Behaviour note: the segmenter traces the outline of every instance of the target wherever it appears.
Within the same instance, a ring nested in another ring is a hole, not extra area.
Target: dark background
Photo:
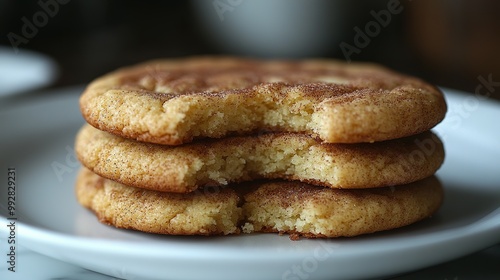
[[[206,23],[201,20],[200,14],[217,16],[215,1],[209,0],[204,10],[196,9],[197,1],[72,0],[65,4],[60,0],[57,13],[26,43],[19,44],[19,48],[41,52],[55,59],[60,69],[58,80],[50,87],[58,87],[77,84],[85,84],[97,77],[116,68],[154,58],[174,57],[204,54],[232,54],[271,57],[325,57],[346,59],[339,42],[344,42],[354,46],[355,26],[364,29],[366,24],[375,19],[370,12],[385,9],[390,1],[335,1],[337,8],[331,8],[332,16],[342,15],[341,19],[323,24],[324,30],[316,29],[318,36],[331,36],[321,31],[330,30],[328,24],[335,24],[331,35],[336,41],[321,51],[313,50],[291,55],[287,53],[256,53],[223,47],[230,44],[216,36],[218,29],[208,31]],[[370,43],[359,52],[351,55],[352,61],[373,61],[406,73],[419,76],[437,85],[473,92],[480,83],[478,77],[490,77],[491,81],[500,82],[500,1],[488,0],[471,1],[463,0],[452,1],[438,0],[401,0],[402,13],[393,14],[390,23],[371,39]],[[0,0],[0,45],[11,47],[12,43],[8,35],[13,33],[21,35],[25,17],[29,20],[42,9],[38,1],[28,1]],[[239,15],[249,9],[249,0],[216,0],[220,3],[235,6],[224,13],[224,20],[217,23],[226,28],[232,28]],[[496,85],[492,96],[500,99],[500,85]],[[279,44],[281,31],[271,38]],[[274,13],[278,16],[286,11],[278,7]],[[240,40],[246,35],[242,34],[229,39]],[[259,21],[260,12],[255,12],[255,20]]]

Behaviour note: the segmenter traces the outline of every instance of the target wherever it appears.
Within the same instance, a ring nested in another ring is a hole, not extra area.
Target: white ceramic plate
[[[73,88],[46,96],[36,96],[32,99],[0,105],[1,153],[2,158],[0,200],[3,217],[0,229],[2,256],[7,249],[8,228],[2,224],[7,224],[7,168],[16,168],[16,242],[35,251],[88,269],[122,278],[135,279],[351,279],[385,277],[418,269],[456,258],[490,246],[500,241],[500,131],[497,123],[500,118],[500,104],[486,99],[446,90],[450,110],[446,120],[435,129],[445,142],[447,154],[445,163],[437,174],[445,186],[446,198],[444,205],[433,218],[401,229],[353,238],[290,241],[288,237],[271,234],[262,234],[220,237],[168,237],[116,229],[98,223],[94,215],[77,204],[73,192],[74,177],[78,168],[72,147],[75,133],[83,123],[79,112],[77,100],[82,88]]]
[[[17,52],[14,48],[0,47],[0,97],[14,94],[43,87],[53,83],[57,76],[57,67],[55,62],[50,58],[42,54],[24,49],[17,49]]]

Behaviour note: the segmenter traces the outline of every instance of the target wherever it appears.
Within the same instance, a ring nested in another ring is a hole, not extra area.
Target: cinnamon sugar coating
[[[297,180],[331,188],[371,188],[409,183],[432,175],[441,165],[444,159],[444,148],[438,137],[430,132],[404,138],[373,143],[343,144],[323,143],[307,135],[275,133],[247,136],[229,137],[195,142],[179,146],[172,146],[144,143],[116,136],[96,129],[86,124],[77,135],[75,146],[76,154],[83,165],[102,176],[132,186],[159,191],[185,193],[206,185],[221,185],[264,178],[275,179]]]
[[[124,228],[153,233],[173,235],[222,235],[243,233],[266,232],[288,233],[293,240],[300,236],[310,238],[326,238],[346,236],[354,236],[402,227],[429,217],[439,208],[443,199],[443,190],[438,180],[433,176],[414,183],[402,186],[355,190],[343,190],[323,188],[298,182],[254,182],[246,188],[237,185],[208,191],[202,190],[187,194],[177,194],[152,191],[128,186],[100,177],[88,170],[82,168],[76,183],[76,193],[79,203],[93,211],[101,222],[120,228]]]
[[[181,59],[157,60],[117,70],[92,82],[81,96],[80,105],[82,113],[87,122],[99,129],[124,137],[146,142],[173,145],[187,143],[200,138],[219,138],[236,134],[250,134],[256,131],[270,131],[304,133],[330,143],[349,143],[381,141],[413,135],[429,130],[443,119],[446,112],[446,104],[442,94],[438,89],[416,78],[400,74],[374,64],[348,63],[331,60],[302,60],[294,61],[260,60],[229,57],[193,57]]]

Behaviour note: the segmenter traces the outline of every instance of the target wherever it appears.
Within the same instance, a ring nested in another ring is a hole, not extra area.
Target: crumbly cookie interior
[[[216,188],[205,188],[189,194],[177,194],[152,191],[126,186],[113,181],[104,179],[86,169],[82,169],[76,184],[77,198],[82,205],[94,211],[101,222],[120,228],[127,228],[154,233],[180,235],[221,235],[260,232],[269,232],[290,233],[292,239],[298,236],[313,237],[329,237],[352,236],[400,227],[428,217],[437,210],[442,200],[442,190],[438,180],[434,176],[408,185],[367,190],[340,190],[328,189],[297,182],[262,182],[244,186]]]
[[[84,118],[95,127],[125,137],[147,142],[171,145],[187,143],[200,138],[219,138],[234,134],[249,134],[258,131],[272,131],[306,133],[330,143],[352,143],[382,141],[416,134],[428,130],[441,121],[446,111],[446,105],[441,91],[418,79],[396,73],[382,67],[368,64],[347,64],[331,60],[287,61],[264,61],[227,58],[191,58],[193,59],[155,61],[119,70],[104,76],[91,83],[80,99],[80,106]]]
[[[88,168],[100,175],[136,187],[171,192],[190,192],[201,186],[210,185],[226,185],[233,182],[240,182],[263,178],[297,180],[333,188],[370,188],[409,183],[432,175],[442,164],[444,157],[444,149],[438,137],[430,132],[413,137],[384,142],[353,144],[334,144],[322,143],[311,137],[304,135],[271,133],[248,137],[235,137],[174,147],[141,143],[115,136],[86,125],[78,134],[75,148],[79,159]],[[424,154],[419,142],[432,144],[433,149]]]

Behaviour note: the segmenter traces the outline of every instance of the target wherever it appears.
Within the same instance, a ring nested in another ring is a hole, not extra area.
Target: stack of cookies
[[[258,232],[288,233],[292,238],[353,236],[405,226],[430,216],[440,207],[444,193],[434,174],[445,158],[442,142],[430,130],[444,118],[446,107],[442,92],[419,79],[399,74],[373,64],[348,64],[332,60],[266,61],[229,57],[196,57],[173,60],[159,60],[117,70],[92,82],[81,96],[80,109],[87,122],[77,135],[75,149],[83,168],[77,178],[76,193],[79,202],[94,212],[101,222],[119,227],[154,233],[176,235],[221,235]]]

